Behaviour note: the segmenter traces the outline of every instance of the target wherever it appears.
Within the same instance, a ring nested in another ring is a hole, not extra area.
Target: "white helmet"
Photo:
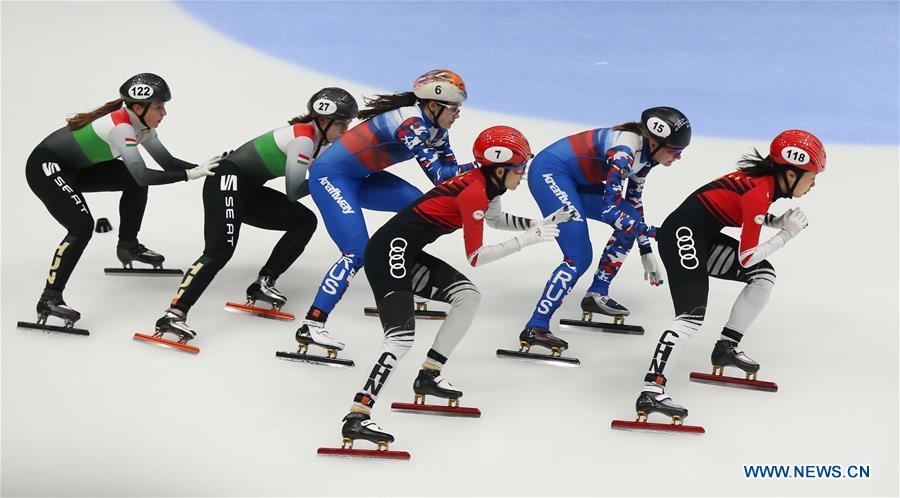
[[[413,83],[413,91],[416,97],[420,99],[433,100],[457,104],[464,102],[467,97],[465,84],[461,77],[452,71],[443,69],[429,71],[418,78]]]

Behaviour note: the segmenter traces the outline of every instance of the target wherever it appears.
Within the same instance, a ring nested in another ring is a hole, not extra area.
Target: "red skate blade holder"
[[[638,431],[676,433],[695,434],[697,435],[705,433],[705,429],[700,426],[691,426],[672,423],[668,424],[645,422],[647,421],[635,421],[613,420],[611,424],[611,429]]]
[[[188,345],[188,344],[164,339],[161,335],[147,335],[139,333],[135,333],[133,337],[134,340],[145,342],[182,351],[193,354],[198,354],[200,350],[198,347]]]
[[[226,302],[224,308],[227,311],[251,314],[252,315],[266,318],[289,321],[295,320],[295,315],[290,313],[282,312],[280,310],[261,308],[254,306],[248,303],[242,304],[231,302]]]
[[[753,390],[772,392],[778,392],[778,387],[776,383],[768,381],[761,381],[753,379],[725,376],[721,374],[709,374],[697,372],[690,372],[690,381],[694,382]]]
[[[406,403],[398,402],[391,403],[391,409],[395,411],[411,413],[417,413],[433,415],[468,417],[478,418],[482,415],[480,409],[469,407],[461,407],[451,401],[449,405],[432,405],[421,402]]]
[[[354,457],[371,458],[402,460],[408,460],[412,457],[408,452],[403,451],[378,450],[343,448],[326,448],[318,448],[317,453],[320,456]]]

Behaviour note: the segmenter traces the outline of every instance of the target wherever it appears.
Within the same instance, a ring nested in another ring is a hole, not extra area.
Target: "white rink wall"
[[[668,289],[645,285],[638,256],[630,257],[613,286],[613,296],[632,310],[633,321],[648,329],[643,337],[566,330],[561,333],[583,365],[573,369],[496,359],[494,349],[512,347],[560,253],[554,243],[534,247],[480,269],[467,267],[460,233],[441,238],[429,251],[459,268],[479,286],[485,298],[474,326],[444,371],[466,394],[463,404],[483,409],[481,420],[390,414],[389,402],[411,398],[411,382],[439,324],[420,321],[417,343],[381,394],[373,418],[398,439],[392,447],[412,452],[411,462],[343,460],[315,457],[316,447],[339,445],[340,421],[370,367],[382,339],[379,321],[362,315],[362,307],[373,303],[365,275],[358,275],[328,323],[333,333],[349,343],[344,355],[356,361],[355,369],[335,369],[275,360],[274,351],[293,348],[294,324],[225,313],[221,304],[240,298],[280,234],[245,226],[235,255],[190,313],[201,354],[193,356],[135,343],[131,334],[150,330],[174,294],[178,278],[106,278],[101,268],[116,265],[114,233],[95,234],[67,288],[66,301],[84,314],[78,325],[92,330],[88,339],[15,329],[16,320],[32,320],[52,252],[64,233],[25,184],[24,165],[30,150],[68,116],[115,98],[118,85],[131,74],[150,70],[167,78],[174,96],[158,134],[174,155],[195,163],[236,146],[302,112],[309,94],[324,86],[342,86],[358,97],[396,89],[374,88],[289,65],[221,36],[167,3],[2,3],[2,309],[0,350],[3,496],[364,495],[722,495],[873,496],[898,494],[897,147],[828,143],[829,168],[806,199],[777,202],[775,214],[799,204],[810,219],[810,228],[771,259],[779,278],[771,301],[741,345],[763,365],[759,378],[779,383],[775,395],[688,383],[690,370],[707,371],[708,355],[740,286],[713,280],[706,324],[686,349],[669,385],[672,396],[692,410],[688,422],[707,428],[701,438],[610,431],[610,419],[633,417],[633,402],[658,336],[673,317]],[[203,251],[201,181],[152,188],[140,240],[167,257],[167,266],[186,268]],[[701,131],[682,161],[650,175],[644,198],[648,221],[658,225],[694,188],[731,169],[741,154],[767,143],[707,138]],[[501,115],[467,107],[451,133],[458,157],[468,161],[470,143],[481,129],[499,123],[518,127],[537,150],[584,126]],[[290,300],[285,310],[304,314],[324,272],[339,255],[321,225],[305,253],[278,283]],[[741,472],[742,464],[871,465],[869,480],[746,480]],[[108,217],[117,229],[118,193],[86,194],[94,217]],[[504,196],[505,209],[516,214],[538,216],[526,185]],[[578,317],[578,301],[589,283],[583,277],[555,317]],[[411,162],[390,169],[426,191],[430,184]],[[608,226],[591,223],[596,260],[609,234]],[[366,212],[371,234],[389,215]],[[145,26],[142,39],[124,19]],[[510,234],[491,232],[488,241],[502,241]]]

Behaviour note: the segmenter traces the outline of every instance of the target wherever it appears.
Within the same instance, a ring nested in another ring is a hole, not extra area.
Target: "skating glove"
[[[560,232],[558,226],[554,223],[537,225],[516,236],[515,239],[521,248],[542,242],[550,241],[558,237]]]
[[[785,217],[793,211],[793,208],[778,216],[772,215],[774,214],[767,213],[764,220],[763,225],[770,228],[782,229]]]
[[[644,280],[648,281],[653,286],[661,286],[664,282],[661,275],[658,262],[653,253],[648,253],[644,254],[641,254],[641,261],[644,268]]]
[[[571,220],[574,215],[574,210],[570,209],[568,205],[564,205],[548,216],[541,220],[540,225],[558,224],[564,222]]]
[[[215,175],[213,171],[226,154],[221,154],[223,155],[216,156],[193,168],[186,170],[187,180],[192,180],[207,176]]]
[[[778,234],[784,239],[785,243],[792,239],[808,226],[808,222],[804,213],[799,208],[795,208],[784,214],[783,216],[782,225],[782,229]]]

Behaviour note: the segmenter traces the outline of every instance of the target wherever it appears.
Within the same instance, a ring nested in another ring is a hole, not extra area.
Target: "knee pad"
[[[701,327],[705,318],[705,307],[697,307],[688,313],[683,313],[677,316],[670,326],[668,330],[672,331],[686,338],[692,337]]]
[[[466,282],[458,286],[450,295],[450,303],[453,308],[471,310],[474,315],[474,312],[479,306],[481,302],[481,294],[471,282],[467,280]]]
[[[395,333],[401,331],[411,331],[414,335],[415,327],[415,323],[413,294],[408,291],[395,291],[387,294],[378,304],[379,317],[387,337]]]
[[[81,221],[70,227],[66,238],[71,244],[78,243],[86,244],[92,237],[94,232],[94,221],[92,217],[89,217],[86,221],[82,222]]]
[[[773,289],[776,279],[776,273],[773,266],[767,260],[763,260],[752,269],[747,272],[747,278],[746,282],[749,286]]]

